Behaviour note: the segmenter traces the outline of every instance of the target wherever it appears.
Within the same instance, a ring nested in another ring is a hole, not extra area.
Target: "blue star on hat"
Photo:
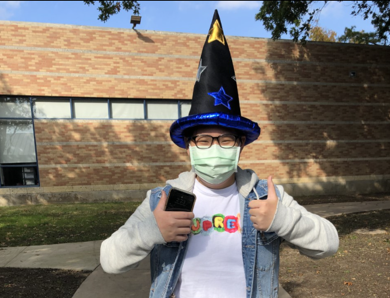
[[[215,98],[215,101],[214,106],[221,105],[221,104],[228,108],[230,110],[231,108],[229,102],[233,100],[233,97],[232,97],[227,94],[226,93],[223,87],[221,86],[220,90],[217,92],[213,92],[207,93],[211,96]]]

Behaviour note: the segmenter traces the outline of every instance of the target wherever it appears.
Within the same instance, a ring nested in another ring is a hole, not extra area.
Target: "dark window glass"
[[[36,167],[21,166],[23,167],[3,167],[0,169],[1,173],[1,186],[21,186],[38,185]]]

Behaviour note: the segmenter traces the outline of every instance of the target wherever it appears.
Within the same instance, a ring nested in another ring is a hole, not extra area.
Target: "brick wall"
[[[254,169],[262,179],[271,174],[280,181],[337,178],[382,180],[380,190],[388,185],[390,165],[390,47],[309,42],[305,48],[288,41],[274,41],[266,39],[227,36],[235,68],[243,116],[259,122],[262,132],[259,139],[243,151],[240,166]],[[47,24],[0,21],[0,94],[9,95],[75,97],[176,99],[190,99],[201,52],[206,35]],[[107,185],[139,185],[147,183],[162,183],[190,167],[186,152],[171,143],[168,132],[172,121],[64,120],[35,120],[35,126],[41,187],[51,187]],[[352,70],[356,76],[349,76]]]

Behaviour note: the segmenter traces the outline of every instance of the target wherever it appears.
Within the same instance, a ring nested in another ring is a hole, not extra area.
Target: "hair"
[[[196,127],[192,127],[185,129],[182,133],[183,137],[188,139],[193,136],[194,133],[196,129]]]
[[[186,129],[182,132],[182,133],[185,142],[186,148],[188,148],[190,140],[190,139],[193,135],[196,129],[196,127],[191,127]]]

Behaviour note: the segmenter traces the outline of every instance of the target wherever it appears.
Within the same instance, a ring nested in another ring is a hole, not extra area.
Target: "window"
[[[31,112],[30,103],[29,99],[23,98],[17,98],[3,97],[1,98],[0,99],[0,118],[31,118]]]
[[[185,117],[189,115],[189,113],[191,106],[191,102],[186,102],[182,101],[180,105],[181,107],[181,117]]]
[[[111,106],[112,118],[117,119],[144,119],[144,102],[142,101],[111,101]]]
[[[33,110],[34,108],[34,117],[39,118],[71,118],[70,100],[60,101],[54,101],[38,100],[34,102]]]
[[[63,119],[117,119],[162,120],[174,120],[188,115],[191,105],[191,101],[146,99],[113,99],[91,98],[66,98],[44,97],[32,98],[12,96],[13,97],[0,96],[0,187],[14,187],[39,185],[39,174],[37,161],[34,131],[34,118]]]
[[[74,100],[73,105],[74,103],[74,116],[75,118],[96,119],[107,119],[108,117],[108,106],[107,101],[101,101],[89,102],[77,100]]]
[[[0,164],[15,163],[23,163],[36,162],[34,135],[31,120],[0,120]]]
[[[0,97],[0,187],[9,186],[26,186],[39,185],[37,170],[37,163],[34,134],[33,123],[30,100],[26,98],[6,97]]]
[[[7,165],[9,166],[4,166],[0,168],[1,182],[1,186],[27,186],[38,185],[37,172],[37,167],[34,165],[31,166],[27,165],[19,166],[21,165]]]
[[[174,120],[188,115],[191,107],[191,101],[144,99],[108,99],[90,98],[86,99],[77,98],[73,99],[69,98],[43,98],[33,98],[33,109],[35,118],[64,119],[124,119],[147,120]],[[25,117],[31,118],[31,114],[29,102],[24,103],[24,113],[11,111],[0,113],[0,119],[6,115],[29,115]],[[9,111],[13,104],[0,102],[0,107],[7,107]],[[19,109],[22,104],[19,102]]]
[[[178,119],[178,103],[177,101],[171,102],[160,102],[151,101],[147,102],[147,119]]]

